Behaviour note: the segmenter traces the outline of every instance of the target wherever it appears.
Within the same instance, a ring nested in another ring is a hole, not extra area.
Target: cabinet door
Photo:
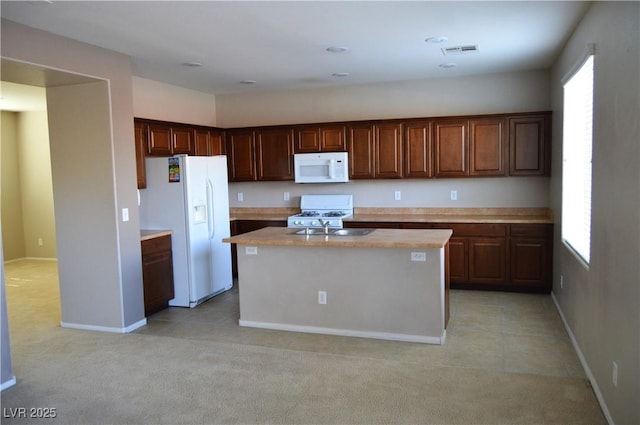
[[[374,138],[372,125],[353,125],[348,128],[349,134],[349,158],[350,178],[355,179],[373,179],[375,175],[374,170]]]
[[[252,181],[256,180],[254,152],[254,134],[253,130],[239,130],[227,132],[226,143],[226,150],[228,158],[229,177],[230,181]]]
[[[433,125],[434,155],[434,175],[437,177],[463,177],[468,176],[469,172],[468,167],[468,120],[436,120]]]
[[[432,177],[431,156],[431,122],[412,122],[410,123],[405,123],[404,140],[404,176],[412,178],[427,178]]]
[[[468,262],[467,258],[468,256],[468,248],[467,239],[460,237],[451,237],[449,241],[449,275],[451,283],[465,283],[469,281]]]
[[[290,180],[294,180],[293,155],[293,131],[290,127],[280,129],[261,129],[257,131],[256,140],[256,153],[257,179],[263,181]]]
[[[510,253],[510,278],[512,284],[517,287],[548,292],[552,289],[552,250],[553,230],[552,225],[534,224],[511,224]]]
[[[194,151],[196,156],[210,156],[209,146],[210,148],[210,132],[207,130],[196,129],[194,135]]]
[[[530,116],[513,117],[509,119],[509,150],[510,154],[509,169],[509,174],[515,176],[538,175],[550,175],[550,155],[548,143],[550,136],[548,115],[534,115]]]
[[[506,238],[468,238],[469,248],[469,282],[477,283],[503,285],[507,283],[506,262]]]
[[[224,155],[225,153],[224,136],[224,132],[221,130],[211,130],[209,140],[209,155],[213,156],[218,155]]]
[[[172,141],[171,128],[169,125],[155,124],[149,124],[148,131],[148,137],[147,154],[154,156],[172,156]]]
[[[321,151],[334,152],[343,152],[347,150],[346,135],[346,127],[343,125],[336,125],[334,126],[323,126],[319,128],[320,144]]]
[[[172,127],[172,150],[173,154],[187,154],[194,155],[194,140],[193,129],[185,127]]]
[[[171,245],[171,236],[164,236],[162,237],[146,240],[141,242],[144,302],[145,308],[145,315],[150,315],[168,306],[168,301],[174,298],[174,290],[173,269]]]
[[[146,177],[145,158],[145,154],[147,143],[147,126],[143,123],[134,121],[134,137],[136,160],[137,184],[138,189],[146,188]]]
[[[304,127],[300,128],[296,128],[295,133],[295,153],[313,153],[321,151],[320,140],[320,130],[316,127]]]
[[[401,178],[403,174],[402,171],[402,125],[393,123],[385,123],[374,125],[374,138],[375,148],[374,157],[375,161],[374,178]]]
[[[470,133],[469,137],[470,141],[469,146],[469,174],[472,176],[506,176],[506,170],[505,164],[508,158],[506,155],[506,147],[505,120],[501,118],[488,118],[486,119],[471,119],[469,129]]]
[[[194,155],[199,156],[211,156],[224,154],[224,134],[222,131],[199,129],[194,130]]]

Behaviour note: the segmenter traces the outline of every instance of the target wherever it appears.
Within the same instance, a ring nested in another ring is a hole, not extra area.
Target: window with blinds
[[[594,67],[593,54],[589,54],[578,70],[569,77],[564,84],[563,123],[563,158],[562,181],[562,240],[588,265],[590,261],[592,160],[593,85],[594,79]]]

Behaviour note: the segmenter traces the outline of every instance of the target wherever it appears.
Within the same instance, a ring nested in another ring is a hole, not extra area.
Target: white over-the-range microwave
[[[337,183],[349,181],[348,152],[324,152],[322,153],[312,153],[294,154],[294,161],[295,183]]]

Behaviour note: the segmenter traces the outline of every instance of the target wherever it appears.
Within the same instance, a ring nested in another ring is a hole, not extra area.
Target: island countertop
[[[277,227],[267,227],[258,230],[223,239],[223,242],[245,245],[300,246],[331,247],[376,248],[443,248],[453,233],[450,229],[376,229],[367,235],[357,236],[311,235],[297,235],[293,233],[301,229]]]

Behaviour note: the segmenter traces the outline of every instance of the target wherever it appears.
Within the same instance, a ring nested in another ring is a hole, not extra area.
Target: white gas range
[[[353,195],[338,195],[329,194],[325,195],[301,195],[301,213],[288,217],[288,227],[299,228],[321,228],[328,225],[329,228],[343,228],[343,219],[353,215]]]

